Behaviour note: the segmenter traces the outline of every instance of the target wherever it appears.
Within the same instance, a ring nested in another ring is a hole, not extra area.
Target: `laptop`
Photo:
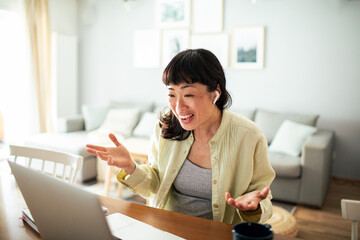
[[[182,238],[149,225],[120,213],[114,213],[106,217],[97,195],[86,191],[77,186],[71,185],[65,182],[32,169],[26,168],[8,160],[9,165],[34,220],[34,224],[38,230],[43,239],[137,239],[145,238],[150,239],[171,239],[178,240]]]

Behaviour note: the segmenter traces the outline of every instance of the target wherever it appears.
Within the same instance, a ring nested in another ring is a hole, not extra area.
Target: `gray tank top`
[[[212,183],[211,185],[212,174],[211,169],[202,168],[194,164],[190,160],[186,159],[175,180],[173,184],[172,193],[169,198],[171,209],[167,209],[169,210],[185,214],[208,219],[213,219],[212,212],[212,207],[211,203],[212,195]]]

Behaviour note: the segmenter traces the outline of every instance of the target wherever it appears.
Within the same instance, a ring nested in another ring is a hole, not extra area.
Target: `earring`
[[[217,90],[216,92],[216,96],[213,102],[214,105],[219,98],[220,96],[220,94]]]

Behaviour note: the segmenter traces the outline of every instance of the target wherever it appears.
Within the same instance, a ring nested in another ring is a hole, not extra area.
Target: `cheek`
[[[168,103],[168,105],[171,111],[174,115],[175,117],[176,115],[176,106],[175,101],[173,101],[169,100]]]
[[[175,100],[170,98],[168,101],[168,106],[173,110],[174,110],[176,106],[175,101]]]

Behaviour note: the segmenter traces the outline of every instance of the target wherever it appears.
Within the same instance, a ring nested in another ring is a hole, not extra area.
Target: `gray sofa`
[[[112,145],[107,136],[109,132],[114,132],[120,141],[131,138],[132,142],[138,139],[141,144],[149,142],[150,137],[154,123],[150,122],[155,120],[161,107],[151,102],[121,102],[113,101],[105,105],[82,105],[82,115],[63,118],[58,119],[57,131],[52,133],[44,133],[36,134],[26,139],[25,145],[67,152],[79,155],[84,158],[82,171],[78,175],[77,181],[80,182],[92,181],[101,175],[101,180],[103,180],[105,173],[105,163],[97,161],[96,157],[86,152],[86,144],[91,143],[101,145]]]
[[[269,159],[276,173],[276,177],[271,186],[272,193],[275,200],[297,203],[318,207],[322,206],[328,186],[331,172],[333,144],[334,140],[334,131],[325,129],[318,129],[315,133],[308,137],[302,145],[300,154],[296,156],[289,155],[281,152],[274,152],[269,150]],[[30,145],[50,148],[69,152],[80,155],[84,157],[84,165],[82,173],[78,180],[83,181],[89,180],[98,176],[96,158],[85,151],[85,144],[89,142],[89,130],[86,130],[86,120],[83,115],[78,117],[69,118],[60,120],[59,133],[45,133],[34,136],[26,142]],[[319,116],[276,112],[262,109],[251,110],[249,111],[231,109],[234,111],[250,119],[256,123],[265,135],[270,146],[281,126],[285,120],[289,120],[306,125],[315,127]],[[136,130],[143,121],[144,112],[158,112],[153,105],[146,104],[124,104],[128,107],[143,106],[139,117],[130,132],[132,133],[124,138],[134,137],[149,139],[151,133],[143,134],[136,134]],[[150,126],[154,123],[150,123],[146,126]],[[94,135],[98,138],[100,135]]]
[[[317,131],[305,140],[301,148],[300,156],[292,156],[285,153],[271,151],[271,147],[269,147],[269,160],[276,173],[276,177],[271,186],[271,189],[274,199],[287,202],[296,203],[318,207],[322,206],[328,187],[331,174],[332,158],[334,139],[334,131],[326,129],[317,129]],[[282,124],[286,120],[291,120],[295,122],[315,127],[319,116],[277,112],[260,109],[247,111],[233,111],[239,113],[252,120],[258,125],[266,137],[270,146]]]

